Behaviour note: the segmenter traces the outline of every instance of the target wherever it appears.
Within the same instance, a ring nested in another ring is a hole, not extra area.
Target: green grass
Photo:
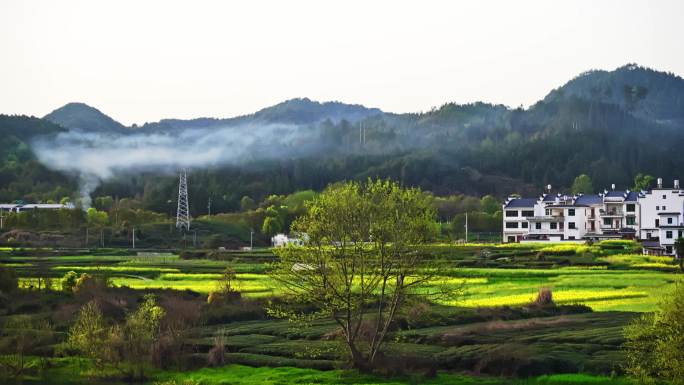
[[[287,367],[261,367],[257,368],[239,365],[230,365],[222,368],[206,368],[190,372],[160,374],[158,380],[175,380],[177,384],[181,384],[185,381],[191,381],[204,385],[251,385],[255,384],[272,385],[299,384],[350,384],[369,385],[374,384],[397,385],[414,384],[418,383],[440,385],[473,385],[477,384],[492,385],[572,385],[591,384],[604,385],[613,384],[620,385],[635,384],[626,378],[616,378],[578,374],[549,375],[526,379],[511,379],[495,377],[461,375],[457,374],[439,373],[435,378],[411,377],[386,378],[370,375],[361,374],[354,371],[335,370],[327,371]]]

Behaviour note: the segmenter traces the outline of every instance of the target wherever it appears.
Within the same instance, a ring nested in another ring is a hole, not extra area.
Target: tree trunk
[[[347,342],[351,356],[352,362],[353,367],[358,370],[362,372],[370,372],[371,370],[370,366],[365,358],[362,353],[358,350],[353,342]]]

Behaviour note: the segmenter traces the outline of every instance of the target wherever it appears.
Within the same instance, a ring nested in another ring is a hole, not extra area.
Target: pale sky
[[[126,125],[165,118],[224,117],[246,114],[293,97],[358,103],[392,112],[418,112],[449,102],[465,103],[477,101],[528,106],[581,72],[592,68],[611,69],[632,62],[684,76],[684,1],[505,1],[186,1],[0,0],[0,113],[42,116],[68,102],[79,101],[92,105]]]

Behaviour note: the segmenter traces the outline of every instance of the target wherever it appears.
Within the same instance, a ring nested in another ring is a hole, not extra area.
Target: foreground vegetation
[[[179,254],[125,250],[0,249],[0,376],[7,381],[50,378],[52,382],[117,381],[158,382],[169,384],[220,383],[259,381],[290,382],[298,375],[297,381],[383,383],[427,382],[432,383],[556,383],[564,381],[616,381],[635,367],[625,352],[625,327],[639,321],[639,312],[655,310],[661,294],[681,280],[673,259],[637,255],[641,247],[633,241],[607,241],[587,245],[565,244],[461,245],[428,243],[439,231],[429,196],[419,190],[401,188],[390,181],[333,185],[307,206],[307,213],[295,221],[292,229],[308,234],[308,244],[273,250],[266,249],[227,251],[222,249],[186,250]],[[650,371],[648,378],[673,378],[660,371]],[[590,377],[542,377],[565,373]]]
[[[615,383],[625,364],[623,327],[639,316],[635,312],[653,311],[665,289],[678,281],[677,267],[671,259],[633,254],[630,244],[618,245],[608,243],[589,246],[558,247],[541,244],[497,246],[485,245],[433,245],[424,250],[442,265],[438,278],[463,290],[458,300],[441,299],[433,304],[414,304],[400,314],[387,351],[403,368],[387,367],[384,373],[392,379],[329,370],[344,367],[346,358],[335,336],[336,327],[331,320],[293,322],[271,318],[266,311],[269,302],[281,295],[281,289],[269,276],[275,256],[270,250],[189,254],[127,255],[50,255],[48,250],[3,249],[0,262],[18,273],[21,289],[11,302],[3,302],[3,325],[23,314],[36,321],[30,325],[42,336],[35,346],[26,346],[26,355],[50,353],[63,342],[78,308],[94,298],[103,301],[106,316],[118,319],[135,310],[146,292],[154,293],[167,314],[179,314],[179,301],[200,310],[188,328],[180,372],[174,363],[161,372],[149,366],[145,372],[150,381],[199,381],[204,384],[261,382],[288,383],[295,377],[323,383],[355,382],[380,383],[411,383],[411,376],[430,376],[433,372],[466,370],[482,373],[477,378],[440,374],[429,382],[437,383],[504,382],[486,375],[524,375],[528,380],[505,379],[511,384],[524,383]],[[62,278],[70,272],[106,277],[112,287],[88,294],[62,291]],[[241,294],[233,301],[208,304],[206,295],[219,289],[227,266],[234,272],[233,289]],[[225,348],[223,362],[257,367],[232,366],[186,371],[206,364],[217,342]],[[541,287],[552,288],[554,307],[530,307]],[[59,361],[52,361],[42,370],[38,361],[23,374],[28,379],[42,371],[65,371]],[[71,374],[63,382],[80,381],[73,373],[89,374],[85,367],[78,369],[68,365]],[[584,377],[543,376],[556,373],[594,373],[590,380]]]

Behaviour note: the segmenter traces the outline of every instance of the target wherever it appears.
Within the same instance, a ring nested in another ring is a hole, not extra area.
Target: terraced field
[[[681,279],[677,267],[670,258],[641,256],[620,247],[581,246],[515,245],[508,247],[481,245],[435,245],[425,248],[440,266],[434,285],[460,288],[461,295],[439,299],[418,317],[402,314],[397,322],[401,325],[387,346],[387,353],[405,366],[415,365],[419,372],[427,360],[441,370],[472,372],[490,375],[540,376],[530,380],[478,378],[478,383],[629,383],[624,380],[594,376],[622,372],[622,328],[640,312],[651,311],[668,288]],[[205,356],[219,338],[224,342],[231,367],[178,373],[168,372],[159,373],[159,378],[200,379],[208,384],[289,383],[293,376],[319,383],[331,383],[331,372],[339,379],[346,376],[339,371],[346,359],[345,347],[335,338],[336,326],[332,321],[316,321],[302,324],[269,318],[262,307],[282,293],[268,274],[276,257],[269,249],[248,252],[228,252],[208,258],[182,259],[177,254],[129,255],[58,255],[0,250],[0,263],[15,269],[21,277],[21,285],[28,290],[37,285],[36,276],[50,276],[57,280],[69,271],[107,276],[114,286],[131,288],[136,291],[170,289],[206,294],[216,289],[222,273],[229,266],[234,270],[243,301],[233,306],[205,311],[203,325],[192,332],[197,357]],[[557,308],[542,310],[528,306],[542,287],[551,288]],[[428,383],[471,383],[472,377],[441,373]],[[352,377],[360,383],[395,383],[379,377]],[[544,377],[552,373],[590,373],[589,377]]]

